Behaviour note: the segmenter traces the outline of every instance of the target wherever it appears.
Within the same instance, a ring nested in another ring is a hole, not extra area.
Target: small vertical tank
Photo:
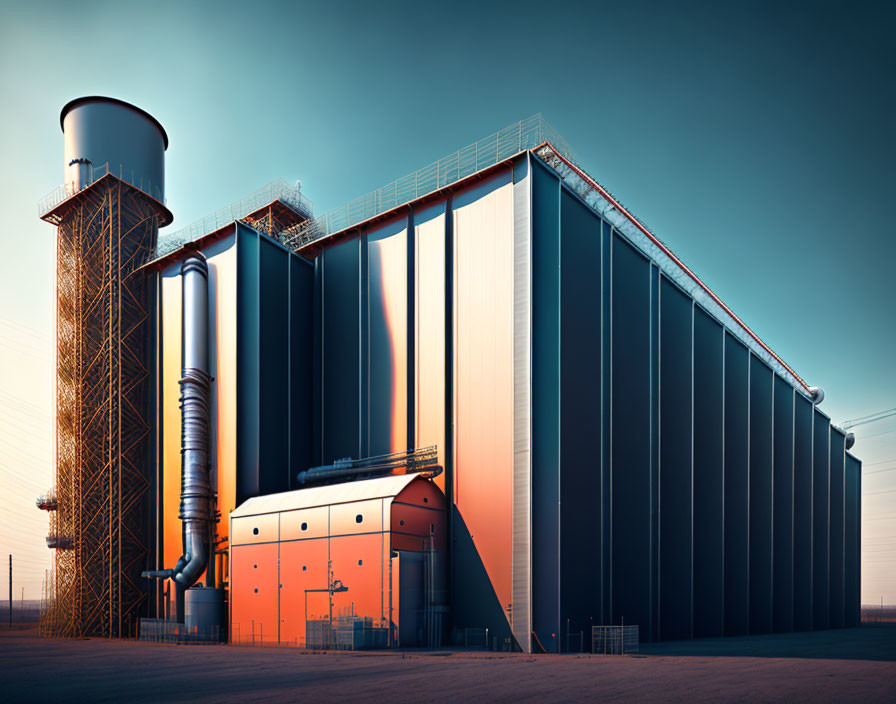
[[[89,96],[72,100],[63,107],[60,119],[65,138],[64,157],[65,172],[64,183],[78,191],[106,173],[106,168],[116,175],[164,204],[164,153],[168,145],[168,138],[161,124],[147,112],[126,102],[113,98],[98,96]]]

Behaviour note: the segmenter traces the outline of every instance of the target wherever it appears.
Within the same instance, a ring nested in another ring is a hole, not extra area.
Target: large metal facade
[[[857,609],[856,490],[842,436],[798,389],[667,275],[625,235],[600,216],[538,159],[523,155],[472,185],[465,184],[323,242],[316,260],[316,368],[320,371],[315,436],[321,462],[400,447],[437,443],[451,507],[452,620],[456,627],[487,627],[499,643],[508,638],[525,650],[563,651],[574,647],[593,624],[638,624],[645,640],[762,633],[845,624]]]
[[[798,390],[667,276],[629,240],[573,194],[559,177],[536,160],[533,175],[533,426],[533,647],[554,650],[578,647],[578,634],[599,623],[640,625],[641,639],[654,640],[841,627],[858,623],[860,462],[845,451],[845,436]]]
[[[136,619],[144,613],[148,593],[139,573],[148,566],[152,515],[146,505],[151,481],[148,458],[150,373],[150,285],[140,267],[150,258],[164,211],[159,203],[114,176],[108,175],[84,189],[46,218],[57,224],[57,446],[56,489],[59,507],[52,517],[50,541],[56,547],[55,600],[41,622],[44,633],[63,636],[124,636],[136,632]]]

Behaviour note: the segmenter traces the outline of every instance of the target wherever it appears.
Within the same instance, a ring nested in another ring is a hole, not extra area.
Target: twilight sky
[[[0,9],[0,199],[7,223],[0,231],[0,558],[14,553],[16,598],[38,599],[50,552],[43,546],[47,517],[34,509],[33,498],[51,484],[54,353],[53,228],[37,219],[37,200],[63,181],[60,108],[80,95],[109,95],[135,103],[157,117],[169,133],[166,195],[177,229],[279,177],[300,180],[319,214],[539,111],[567,139],[586,169],[625,203],[807,382],[825,388],[824,410],[837,423],[896,406],[896,316],[894,312],[896,237],[889,212],[896,187],[896,9],[885,3],[839,2],[485,2],[167,2],[58,2],[5,0]],[[863,603],[896,602],[896,417],[854,429],[864,469]],[[3,568],[0,592],[5,599],[8,578]]]

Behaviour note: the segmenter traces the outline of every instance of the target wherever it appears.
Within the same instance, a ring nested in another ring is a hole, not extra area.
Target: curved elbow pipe
[[[855,444],[855,433],[850,432],[845,435],[845,446],[846,450],[850,450]]]
[[[184,544],[185,554],[179,562],[180,570],[175,569],[173,577],[174,581],[185,589],[194,585],[198,580],[207,567],[209,547],[207,527],[193,523],[184,527]]]
[[[808,390],[810,395],[810,399],[814,405],[819,405],[824,399],[825,395],[823,390],[819,387],[809,387]]]

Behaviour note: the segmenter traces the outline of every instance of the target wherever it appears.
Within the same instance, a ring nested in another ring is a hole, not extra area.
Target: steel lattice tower
[[[160,203],[111,173],[105,175],[42,216],[57,225],[57,360],[56,483],[57,511],[52,515],[50,545],[56,547],[55,598],[44,619],[43,631],[50,635],[119,637],[135,631],[135,619],[143,612],[148,594],[139,574],[148,564],[148,438],[150,302],[146,275],[139,268],[151,259],[159,227],[171,217]]]

